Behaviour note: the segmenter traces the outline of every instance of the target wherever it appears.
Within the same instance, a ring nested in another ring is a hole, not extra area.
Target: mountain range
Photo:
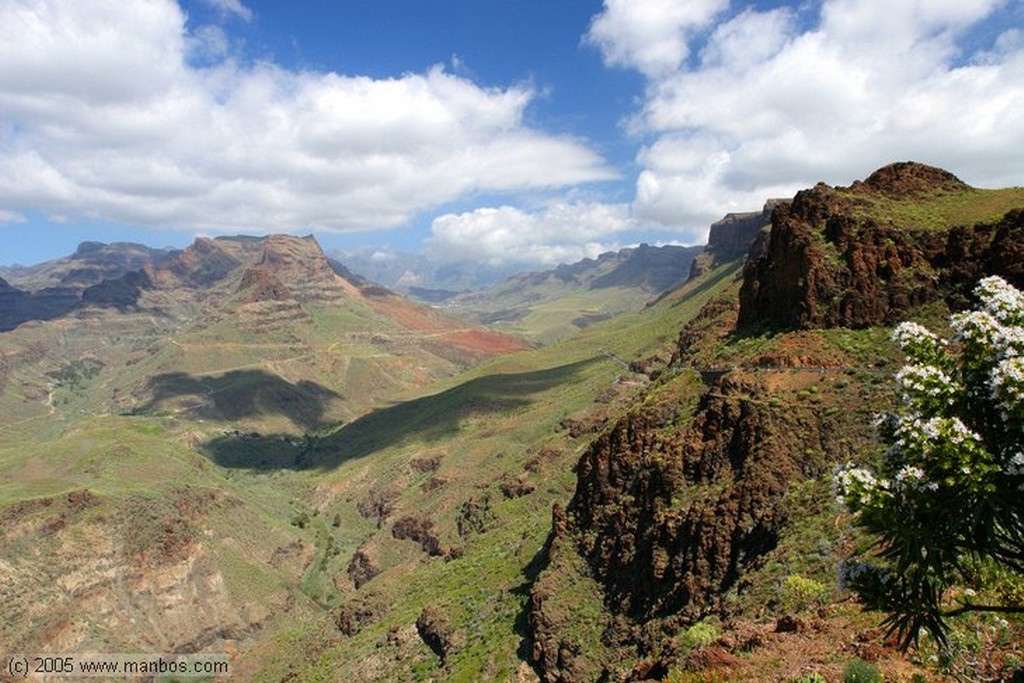
[[[839,462],[870,463],[882,453],[870,417],[895,401],[890,379],[900,360],[889,329],[906,318],[940,329],[949,312],[967,307],[977,278],[995,273],[1024,288],[1024,189],[977,190],[942,169],[906,162],[892,164],[845,188],[822,184],[715,223],[703,249],[639,246],[544,272],[515,275],[479,292],[418,292],[429,306],[375,283],[325,255],[314,239],[289,236],[202,238],[183,251],[85,243],[68,259],[0,272],[0,599],[10,617],[0,624],[1,648],[13,652],[228,652],[237,680],[606,680],[839,680],[845,663],[867,659],[893,680],[940,680],[955,670],[988,679],[1014,675],[1024,623],[1013,617],[1002,632],[981,619],[964,624],[975,649],[953,664],[903,654],[837,580],[837,566],[863,539],[834,500],[830,471]]]

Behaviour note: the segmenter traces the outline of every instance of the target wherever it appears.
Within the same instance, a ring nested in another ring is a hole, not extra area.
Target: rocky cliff
[[[774,199],[767,201],[760,212],[730,213],[710,226],[707,245],[701,254],[694,259],[691,268],[689,278],[693,279],[705,273],[713,267],[745,256],[754,241],[770,226],[772,213],[777,205],[786,203],[786,200]]]
[[[261,253],[256,263],[246,268],[240,288],[256,299],[263,297],[274,300],[293,298],[304,303],[316,302],[325,303],[336,302],[346,296],[346,288],[350,290],[355,286],[338,275],[313,236],[295,237],[284,235],[271,235],[263,240]]]
[[[771,608],[781,578],[764,567],[797,574],[808,566],[803,560],[779,555],[793,530],[828,512],[793,503],[794,492],[813,488],[828,498],[829,468],[875,448],[869,417],[891,399],[885,388],[895,354],[884,330],[819,332],[821,328],[870,328],[905,319],[927,304],[958,306],[981,275],[999,273],[1018,283],[1024,273],[1024,209],[1024,191],[975,191],[947,172],[916,164],[894,164],[845,189],[820,184],[772,207],[770,235],[757,241],[733,293],[711,301],[681,330],[672,361],[630,411],[590,445],[578,462],[576,492],[564,512],[556,508],[546,555],[547,565],[532,589],[529,614],[532,660],[544,681],[661,679],[673,668],[689,666],[690,647],[681,645],[686,627],[706,616],[741,617],[746,594],[766,595],[757,609]],[[727,254],[726,236],[749,236],[764,214],[734,217],[720,223],[713,242]],[[836,556],[829,557],[831,540],[816,540],[828,581],[833,581]],[[585,607],[579,585],[601,604]]]
[[[872,441],[868,418],[873,401],[860,393],[847,394],[845,368],[813,369],[801,367],[807,348],[798,345],[759,358],[771,368],[738,368],[707,379],[711,382],[693,410],[684,403],[649,405],[620,419],[585,451],[577,466],[577,489],[565,513],[556,512],[548,555],[549,568],[536,583],[531,598],[533,659],[545,681],[581,681],[614,674],[616,661],[663,650],[682,628],[706,616],[736,611],[729,603],[749,589],[749,577],[778,548],[789,527],[810,513],[792,504],[790,494],[802,483],[824,477],[834,461],[852,457]],[[595,668],[589,645],[565,636],[580,628],[564,603],[566,572],[578,571],[595,581],[605,613],[599,642],[615,653]],[[649,658],[645,666],[672,666],[671,653]],[[643,678],[644,669],[618,671],[614,676]],[[841,400],[847,405],[844,411],[828,407]]]
[[[789,205],[781,205],[772,213],[771,233],[762,250],[747,263],[740,299],[740,326],[763,324],[784,328],[863,327],[893,324],[931,302],[944,302],[955,307],[962,306],[971,287],[983,274],[1000,274],[1018,286],[1024,284],[1024,214],[1019,208],[1000,213],[1001,206],[1013,206],[1015,194],[1005,199],[968,186],[948,172],[919,164],[901,163],[882,168],[863,181],[842,189],[821,184],[797,194]],[[977,205],[976,212],[961,213],[957,206]]]

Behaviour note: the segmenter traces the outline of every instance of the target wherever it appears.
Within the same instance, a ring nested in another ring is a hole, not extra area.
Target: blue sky
[[[1024,185],[1024,4],[1016,0],[921,0],[903,3],[857,0],[734,2],[727,0],[305,0],[301,3],[248,0],[0,0],[0,183],[0,264],[31,263],[68,254],[84,239],[184,246],[199,234],[315,233],[324,246],[425,252],[439,259],[545,267],[643,241],[702,244],[708,224],[728,211],[757,210],[767,197],[784,196],[819,181],[845,185],[890,161],[912,159],[944,167],[976,186]]]

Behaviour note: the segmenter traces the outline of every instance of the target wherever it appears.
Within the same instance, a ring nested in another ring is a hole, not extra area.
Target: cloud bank
[[[203,26],[189,31],[182,9],[170,0],[89,0],[0,0],[0,171],[0,210],[6,215],[38,211],[51,217],[91,218],[134,225],[183,227],[212,231],[348,230],[399,226],[422,212],[473,194],[544,190],[615,177],[602,158],[580,140],[533,129],[524,123],[524,113],[535,94],[529,87],[484,88],[439,68],[382,80],[331,73],[290,71],[272,63],[243,64],[231,58],[229,40],[218,26]],[[210,6],[244,21],[253,13],[239,0],[206,0]]]
[[[767,196],[786,196],[819,180],[846,184],[893,160],[915,160],[944,167],[976,185],[1019,185],[1024,174],[1024,86],[1024,11],[1020,4],[1001,0],[930,0],[881,3],[876,0],[834,0],[762,10],[717,0],[675,3],[664,0],[605,0],[603,11],[594,18],[584,42],[598,47],[607,66],[632,68],[647,76],[644,103],[628,123],[633,133],[647,139],[639,152],[634,209],[636,217],[699,236],[703,226],[728,211],[757,209]]]
[[[553,204],[541,210],[530,212],[511,206],[478,209],[458,214],[445,214],[432,221],[432,237],[427,241],[425,250],[428,256],[439,261],[474,261],[496,266],[522,265],[548,267],[594,257],[604,252],[619,248],[618,244],[610,241],[617,234],[635,227],[627,205],[575,202]]]

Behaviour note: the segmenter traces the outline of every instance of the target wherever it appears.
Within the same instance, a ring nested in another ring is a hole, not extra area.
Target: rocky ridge
[[[0,275],[21,289],[33,292],[48,288],[59,287],[79,291],[106,280],[119,278],[127,272],[149,266],[159,266],[172,260],[182,252],[169,247],[157,249],[134,243],[118,242],[108,244],[92,241],[81,242],[71,255],[31,266],[16,266],[0,267]]]
[[[774,208],[789,200],[773,199],[766,202],[760,212],[730,213],[710,226],[707,244],[703,251],[694,259],[688,279],[694,279],[707,272],[715,266],[745,256],[751,245],[771,224],[771,218]]]
[[[882,216],[870,210],[880,197],[898,209],[915,205],[940,204],[948,198],[967,197],[979,193],[948,172],[918,164],[904,163],[889,165],[845,189],[820,184],[797,194],[791,203],[778,206],[773,213],[770,236],[746,266],[740,298],[740,326],[763,325],[802,329],[838,327],[859,328],[893,324],[934,301],[962,308],[974,283],[985,274],[1000,274],[1019,287],[1024,284],[1024,210],[1011,210],[999,217],[971,224],[937,225],[925,216]]]
[[[1024,210],[1012,209],[974,222],[954,223],[946,215],[930,223],[912,210],[919,205],[945,206],[944,199],[989,200],[945,171],[916,164],[895,164],[846,189],[820,184],[772,207],[770,234],[758,237],[753,228],[764,214],[734,217],[719,224],[714,243],[725,244],[730,224],[754,243],[734,295],[712,301],[681,331],[671,365],[657,373],[661,380],[630,412],[599,436],[579,458],[576,491],[566,510],[555,509],[546,555],[547,565],[531,591],[529,618],[532,660],[543,681],[644,680],[687,665],[688,649],[678,644],[687,626],[711,614],[726,619],[742,614],[743,597],[795,525],[804,524],[814,513],[789,503],[796,490],[822,489],[831,467],[874,448],[869,415],[885,404],[884,383],[873,380],[894,350],[885,345],[865,350],[845,331],[827,338],[815,329],[864,328],[895,323],[930,304],[957,307],[980,276],[998,272],[1019,285],[1024,274]],[[573,586],[591,580],[601,605],[597,621],[580,622]],[[775,332],[754,344],[756,331],[764,326]],[[1024,207],[1024,194],[998,198]]]

